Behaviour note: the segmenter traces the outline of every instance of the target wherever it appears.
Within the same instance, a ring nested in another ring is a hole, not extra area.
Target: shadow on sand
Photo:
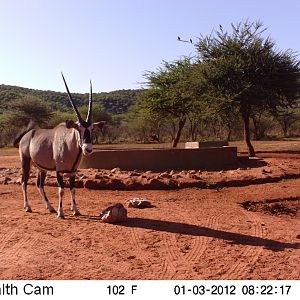
[[[206,227],[201,227],[194,225],[174,222],[157,220],[140,218],[129,218],[126,222],[117,224],[119,226],[139,228],[148,229],[165,232],[194,236],[203,236],[216,238],[225,240],[231,243],[235,244],[255,246],[262,246],[268,250],[277,251],[281,251],[287,249],[300,249],[300,243],[287,243],[243,234],[236,233],[220,230],[213,229]]]

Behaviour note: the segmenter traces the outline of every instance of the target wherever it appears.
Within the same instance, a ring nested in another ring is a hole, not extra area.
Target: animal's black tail
[[[36,122],[32,120],[30,120],[29,124],[28,124],[26,129],[23,131],[17,134],[17,135],[13,143],[13,146],[17,148],[19,147],[19,143],[22,138],[25,134],[31,130],[36,126]]]

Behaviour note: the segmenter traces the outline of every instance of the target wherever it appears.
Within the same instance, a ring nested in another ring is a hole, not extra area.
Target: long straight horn
[[[92,121],[92,84],[90,80],[90,91],[89,100],[89,104],[87,116],[86,121],[87,122],[91,123]]]
[[[82,123],[83,121],[83,120],[74,102],[70,93],[66,82],[64,76],[62,72],[61,74],[66,88],[69,98],[69,99],[74,111],[75,111],[76,114],[79,122]]]

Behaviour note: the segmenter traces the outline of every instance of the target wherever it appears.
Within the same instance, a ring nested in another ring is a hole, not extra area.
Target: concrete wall
[[[215,147],[219,147],[228,146],[228,141],[206,141],[204,142],[186,142],[185,144],[185,148],[189,149],[190,148],[200,148]]]
[[[111,169],[117,167],[123,170],[149,170],[158,171],[170,169],[203,169],[222,168],[237,162],[237,147],[217,147],[215,148],[183,149],[139,149],[117,150],[102,150],[93,152],[92,154],[82,159],[79,168],[88,168]]]

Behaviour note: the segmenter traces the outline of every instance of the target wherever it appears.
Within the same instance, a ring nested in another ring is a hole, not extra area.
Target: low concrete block
[[[185,149],[193,149],[201,147],[199,146],[199,142],[186,142],[185,145]]]
[[[185,147],[186,149],[195,148],[200,148],[217,147],[221,147],[228,146],[228,142],[226,141],[207,141],[203,142],[187,142],[185,143]]]
[[[185,149],[149,149],[103,150],[95,151],[90,155],[82,159],[79,168],[89,168],[108,169],[119,168],[122,170],[148,170],[159,171],[171,169],[183,169],[187,170],[196,169],[203,169],[220,168],[237,163],[237,147],[213,147],[211,148]]]

